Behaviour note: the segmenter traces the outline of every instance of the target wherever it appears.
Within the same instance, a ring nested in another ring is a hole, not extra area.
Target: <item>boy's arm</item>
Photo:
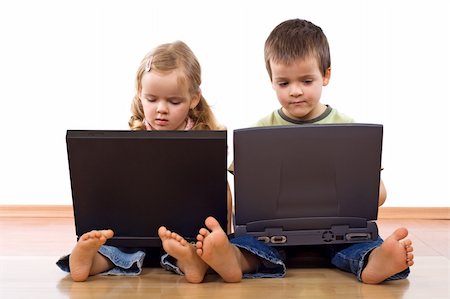
[[[379,196],[379,206],[383,205],[386,199],[387,195],[385,187],[383,182],[380,178]]]

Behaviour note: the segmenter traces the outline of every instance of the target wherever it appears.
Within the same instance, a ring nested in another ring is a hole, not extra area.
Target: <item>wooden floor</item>
[[[215,275],[208,276],[205,283],[197,285],[187,283],[182,276],[175,275],[158,268],[146,268],[140,276],[130,277],[95,276],[83,283],[75,283],[54,264],[59,257],[69,252],[75,243],[73,218],[40,218],[0,217],[0,298],[165,298],[296,298],[380,298],[384,299],[395,298],[450,298],[450,220],[429,220],[387,219],[378,221],[381,236],[386,237],[395,227],[404,226],[410,230],[410,238],[414,241],[415,264],[411,269],[411,274],[407,280],[388,282],[381,285],[366,285],[356,281],[353,275],[335,269],[325,268],[311,268],[289,269],[286,278],[270,279],[248,279],[236,284],[225,284]]]

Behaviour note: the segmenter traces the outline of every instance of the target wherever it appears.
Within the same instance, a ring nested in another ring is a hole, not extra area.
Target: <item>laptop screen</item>
[[[157,231],[161,224],[189,240],[195,238],[199,229],[204,226],[204,220],[210,215],[216,217],[224,228],[226,226],[227,204],[227,181],[226,177],[227,147],[226,131],[90,131],[68,130],[66,136],[76,231],[77,236],[94,229],[112,229],[116,234],[107,244],[119,246],[132,247],[137,246],[148,247],[161,246]]]
[[[355,217],[373,220],[377,218],[382,142],[382,126],[373,124],[331,124],[324,125],[280,126],[239,129],[234,131],[235,220],[236,225],[246,225],[251,222],[290,218],[292,219],[322,217],[330,218],[341,217]]]

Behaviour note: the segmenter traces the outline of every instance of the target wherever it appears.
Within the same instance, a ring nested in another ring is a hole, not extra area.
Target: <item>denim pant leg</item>
[[[161,258],[160,263],[162,267],[163,268],[168,271],[173,272],[180,275],[184,275],[184,274],[176,264],[176,259],[169,255],[169,254],[166,253],[161,256]]]
[[[286,273],[286,266],[279,253],[276,249],[262,242],[251,236],[241,236],[237,237],[230,238],[230,242],[240,249],[244,249],[260,258],[261,262],[258,268],[254,272],[250,273],[244,273],[243,276],[245,278],[267,278],[284,277]]]
[[[251,273],[244,273],[243,278],[278,277],[283,277],[286,272],[286,267],[277,250],[261,242],[250,236],[241,236],[239,237],[232,237],[229,242],[239,248],[244,249],[258,256],[261,260],[261,264],[255,272]],[[165,269],[183,276],[183,273],[176,264],[176,260],[167,254],[164,254],[161,258],[161,266]]]
[[[344,271],[349,272],[355,274],[358,280],[362,282],[361,275],[363,270],[367,264],[368,258],[372,250],[380,246],[384,241],[379,237],[376,241],[369,242],[357,243],[349,245],[328,245],[328,252],[330,255],[331,263],[338,268]],[[386,279],[386,281],[393,280],[403,279],[407,278],[410,272],[409,268],[408,268]]]
[[[119,248],[112,246],[104,245],[100,247],[98,252],[104,256],[111,261],[114,265],[114,267],[100,274],[101,275],[113,275],[132,276],[139,275],[142,270],[143,261],[145,257],[145,252],[139,249],[135,248]],[[69,261],[69,254],[59,259],[56,264],[62,270],[66,272],[70,272]]]

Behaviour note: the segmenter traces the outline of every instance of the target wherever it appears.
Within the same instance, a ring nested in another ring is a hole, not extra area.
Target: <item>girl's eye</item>
[[[178,105],[182,103],[182,100],[180,99],[175,98],[173,99],[169,99],[169,102],[174,105]]]
[[[169,98],[167,99],[169,103],[173,105],[177,105],[181,104],[187,100],[183,97],[172,97],[174,98]]]
[[[157,100],[153,98],[147,98],[145,99],[149,102],[154,102]]]

